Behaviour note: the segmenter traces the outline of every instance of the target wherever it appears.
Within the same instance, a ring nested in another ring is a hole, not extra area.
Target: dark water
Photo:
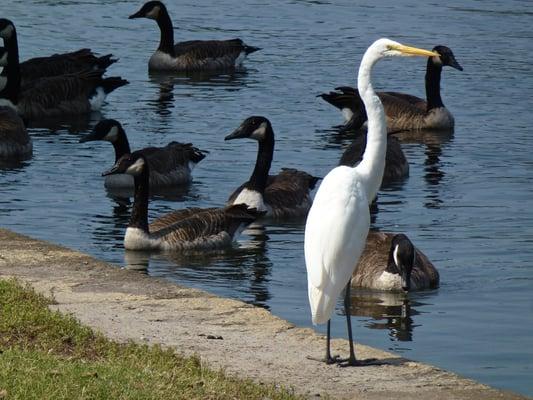
[[[132,83],[110,95],[101,114],[56,127],[33,128],[34,158],[20,164],[0,168],[0,226],[78,249],[118,265],[147,270],[149,274],[260,305],[299,325],[310,325],[303,254],[303,223],[268,225],[241,239],[238,246],[222,254],[194,257],[124,253],[122,239],[131,204],[105,193],[100,172],[112,164],[112,148],[108,143],[78,144],[78,139],[103,116],[123,122],[134,148],[165,144],[172,140],[187,141],[212,152],[195,170],[193,185],[168,197],[158,197],[151,202],[151,216],[185,206],[215,206],[223,204],[229,193],[250,175],[257,149],[252,141],[226,142],[222,139],[248,115],[261,114],[271,118],[277,137],[274,171],[284,166],[296,167],[323,177],[337,162],[350,137],[337,134],[330,128],[341,121],[340,114],[315,96],[338,85],[355,85],[355,72],[365,47],[382,35],[426,49],[441,43],[452,48],[465,72],[446,69],[443,78],[443,99],[456,117],[455,133],[428,133],[404,138],[404,150],[410,162],[410,177],[403,185],[380,192],[379,212],[373,225],[380,229],[407,233],[439,268],[442,282],[439,290],[412,294],[407,297],[354,293],[356,340],[429,362],[498,387],[533,395],[533,167],[532,103],[533,77],[531,64],[533,3],[529,1],[474,1],[424,3],[407,0],[392,2],[360,1],[271,1],[268,5],[250,0],[201,1],[168,3],[178,39],[239,37],[263,50],[250,56],[245,72],[208,77],[179,78],[149,77],[146,63],[159,37],[154,21],[126,19],[141,5],[136,1],[3,1],[0,16],[11,18],[17,26],[22,59],[89,46],[101,53],[111,52],[121,59],[108,72],[126,77]],[[375,87],[423,95],[424,59],[395,59],[379,63],[375,73]],[[334,335],[346,335],[340,303],[334,321]]]

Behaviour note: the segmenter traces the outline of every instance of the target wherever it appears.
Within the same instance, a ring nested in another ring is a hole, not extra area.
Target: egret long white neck
[[[376,196],[382,181],[385,165],[385,160],[387,141],[386,119],[383,106],[379,98],[376,94],[371,83],[371,72],[372,68],[379,58],[378,54],[370,47],[365,53],[362,60],[358,75],[358,88],[360,96],[364,103],[368,119],[367,124],[368,128],[366,148],[361,161],[356,168],[358,174],[368,183],[363,186],[367,188],[367,198],[370,204]]]

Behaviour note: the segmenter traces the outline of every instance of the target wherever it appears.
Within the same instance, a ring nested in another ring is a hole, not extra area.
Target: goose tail
[[[120,77],[109,77],[103,79],[101,85],[106,95],[110,93],[116,89],[125,85],[129,84],[129,81]]]
[[[247,55],[257,51],[261,50],[261,48],[247,45],[244,45],[244,50],[246,54]]]

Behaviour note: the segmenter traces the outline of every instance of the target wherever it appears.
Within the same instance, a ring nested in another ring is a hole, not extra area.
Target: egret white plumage
[[[368,120],[367,146],[361,162],[355,167],[339,166],[330,171],[326,176],[317,192],[306,223],[305,234],[305,256],[308,280],[308,292],[313,324],[328,323],[327,332],[326,363],[332,363],[340,361],[330,355],[330,318],[335,306],[336,300],[344,288],[346,288],[344,303],[347,321],[350,346],[348,365],[359,365],[354,352],[350,316],[350,279],[364,247],[370,224],[369,206],[375,197],[380,186],[384,171],[387,137],[386,120],[383,106],[371,83],[371,72],[375,63],[384,57],[393,56],[434,56],[439,54],[434,52],[406,46],[391,40],[383,38],[373,43],[366,51],[361,62],[358,75],[358,89],[365,106]]]

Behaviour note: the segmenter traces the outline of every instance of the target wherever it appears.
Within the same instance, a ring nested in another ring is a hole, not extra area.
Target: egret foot
[[[329,365],[334,364],[338,364],[341,360],[339,355],[335,355],[331,357],[316,358],[311,356],[307,356],[306,358],[310,360],[320,362],[325,363]]]
[[[349,359],[338,359],[338,366],[340,367],[361,366],[378,365],[377,361],[379,361],[375,358],[373,358],[361,360],[348,358]]]

